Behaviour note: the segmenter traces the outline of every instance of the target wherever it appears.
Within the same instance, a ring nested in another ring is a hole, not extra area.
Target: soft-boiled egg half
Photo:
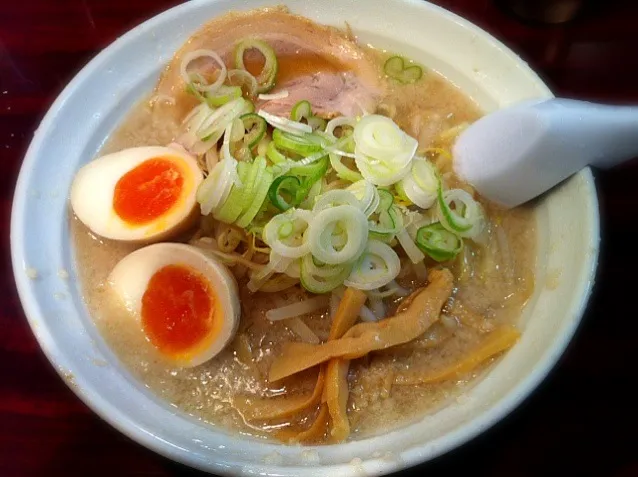
[[[178,366],[191,367],[204,363],[219,353],[233,337],[239,323],[241,311],[235,279],[225,266],[196,247],[177,243],[158,243],[141,248],[124,257],[114,268],[108,278],[109,283],[128,309],[138,320],[147,338],[163,356]]]
[[[196,190],[204,178],[195,159],[185,151],[167,147],[135,147],[100,157],[81,168],[75,176],[71,189],[71,205],[75,214],[92,232],[105,238],[128,241],[150,242],[159,240],[181,231],[193,223],[198,215],[196,204]]]

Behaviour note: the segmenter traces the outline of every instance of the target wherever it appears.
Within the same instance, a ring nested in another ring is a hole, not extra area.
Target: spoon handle
[[[553,99],[535,104],[531,107],[537,110],[546,120],[547,127],[555,131],[554,138],[560,137],[565,150],[574,149],[582,154],[583,166],[587,164],[606,169],[638,156],[638,107],[628,106],[611,106],[570,99]]]
[[[638,108],[601,105],[582,101],[565,99],[528,101],[488,114],[473,124],[460,135],[453,148],[455,171],[485,197],[506,207],[514,207],[536,197],[588,165],[605,169],[638,156]]]

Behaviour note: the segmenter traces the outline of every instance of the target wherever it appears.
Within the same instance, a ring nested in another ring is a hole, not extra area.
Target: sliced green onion
[[[274,141],[271,141],[268,145],[266,152],[266,155],[270,161],[274,164],[278,164],[287,162],[290,159],[279,151],[278,151],[277,147]]]
[[[369,227],[370,235],[375,238],[389,243],[403,227],[403,223],[402,216],[394,204],[394,199],[391,193],[385,189],[378,189],[379,201],[378,205],[373,215],[369,221]]]
[[[306,199],[298,206],[305,209],[312,209],[317,198],[321,193],[323,186],[323,180],[322,179],[315,181],[308,192]]]
[[[330,163],[339,178],[345,180],[352,182],[362,181],[363,177],[359,172],[348,167],[341,162],[343,155],[341,152],[345,150],[353,150],[354,146],[354,141],[351,136],[347,136],[337,139],[333,134],[334,127],[338,127],[343,124],[339,123],[335,126],[333,122],[343,118],[335,118],[329,122],[326,131],[326,136],[335,141],[335,142],[325,149],[329,152]]]
[[[442,186],[439,186],[437,198],[438,206],[437,210],[442,226],[454,233],[462,237],[475,238],[482,232],[484,225],[484,215],[481,206],[474,200],[470,194],[461,189],[454,189],[443,192]]]
[[[313,208],[313,212],[317,213],[322,211],[328,209],[342,205],[347,205],[362,209],[360,202],[352,191],[340,189],[336,189],[327,192],[321,195],[316,202]]]
[[[196,132],[199,138],[203,141],[217,142],[224,132],[226,128],[233,120],[246,112],[245,110],[248,106],[247,101],[242,98],[238,98],[227,103],[216,110],[202,123]]]
[[[378,159],[379,161],[392,162],[398,166],[403,167],[403,162],[409,162],[412,158],[417,147],[416,140],[408,135],[391,119],[387,117],[379,115],[368,115],[359,120],[354,129],[353,136],[356,144],[362,153]],[[408,156],[407,161],[403,156]]]
[[[244,138],[244,142],[250,150],[264,137],[267,127],[266,121],[255,113],[249,113],[241,116],[240,118],[242,121],[246,134]]]
[[[216,220],[229,224],[235,222],[242,212],[242,198],[245,187],[246,179],[250,170],[250,165],[245,162],[239,162],[237,165],[237,172],[240,184],[235,184],[232,189],[227,199],[220,208],[214,211],[214,216]]]
[[[463,244],[462,239],[442,226],[440,221],[432,224],[419,228],[417,234],[416,243],[419,248],[437,262],[444,262],[453,259],[462,250]]]
[[[265,160],[261,159],[255,161],[251,164],[247,162],[243,162],[240,164],[247,164],[249,169],[244,181],[242,181],[243,189],[243,193],[241,197],[241,211],[244,212],[250,207],[254,198],[255,192],[259,185],[259,181],[266,167]],[[237,219],[237,222],[242,217],[241,212],[240,215]]]
[[[242,228],[248,227],[261,208],[273,179],[271,172],[267,170],[267,160],[262,157],[257,157],[252,163],[246,162],[238,162],[231,157],[218,163],[197,191],[197,199],[201,206],[203,215],[207,215],[212,211],[215,218],[220,221],[230,224],[234,222]]]
[[[331,165],[334,170],[339,178],[351,182],[356,182],[362,180],[363,176],[358,172],[348,167],[341,162],[342,156],[335,153],[330,153],[329,156]]]
[[[271,201],[279,210],[286,210],[291,207],[300,205],[308,196],[310,191],[313,187],[326,173],[328,166],[327,158],[304,166],[295,166],[293,160],[287,163],[292,165],[288,171],[291,175],[282,175],[277,178],[271,187],[269,195]]]
[[[214,51],[206,49],[199,49],[187,53],[184,55],[180,64],[180,75],[185,84],[191,84],[194,89],[200,92],[214,92],[225,82],[227,75],[227,69],[221,57]],[[196,81],[193,81],[193,74],[189,72],[188,67],[190,63],[198,59],[209,57],[219,66],[219,71],[215,80],[212,84],[206,84],[202,76],[195,73]]]
[[[350,185],[346,190],[352,192],[359,201],[360,201],[363,212],[368,217],[377,210],[380,202],[380,196],[376,187],[369,182],[364,180],[360,180]]]
[[[353,136],[355,143],[355,162],[359,171],[364,178],[376,185],[383,186],[388,186],[397,182],[407,175],[411,169],[411,163],[418,144],[416,140],[402,131],[396,123],[389,118],[378,115],[369,115],[362,118],[355,126]]]
[[[318,116],[313,115],[309,118],[307,118],[307,122],[309,126],[311,126],[312,130],[315,131],[322,131],[326,128],[327,122],[326,120]]]
[[[341,138],[343,138],[352,134],[357,123],[358,119],[354,117],[341,116],[332,119],[328,122],[325,128],[325,132],[336,140],[335,130],[340,127],[342,131]]]
[[[201,126],[215,111],[204,102],[194,108],[187,114],[182,123],[185,130],[176,140],[176,141],[188,150],[196,154],[205,154],[208,149],[212,148],[215,144],[203,144],[196,132]]]
[[[192,109],[184,118],[181,124],[187,128],[187,129],[196,131],[206,119],[209,115],[213,114],[214,110],[204,103],[202,103]]]
[[[295,104],[291,110],[290,119],[297,122],[301,122],[305,120],[307,124],[311,127],[313,131],[322,131],[326,128],[327,121],[324,119],[314,115],[312,112],[312,107],[309,101],[305,100],[301,100]]]
[[[222,160],[229,159],[234,157],[231,153],[231,146],[233,134],[239,128],[243,138],[243,127],[240,121],[236,121],[236,118],[227,125],[224,133],[222,146],[220,151]],[[234,179],[238,180],[237,175]],[[232,126],[240,126],[238,128]]]
[[[241,227],[247,227],[252,222],[259,212],[263,205],[270,187],[273,181],[273,174],[266,166],[266,160],[262,157],[256,157],[253,167],[259,164],[261,174],[257,176],[256,182],[258,185],[254,193],[253,200],[251,204],[237,221],[236,224]]]
[[[383,160],[367,155],[360,150],[357,143],[355,147],[355,163],[359,171],[363,177],[378,186],[389,186],[399,181],[409,173],[410,169],[411,153],[406,151],[400,152],[395,156],[388,160]]]
[[[197,191],[196,197],[201,207],[201,213],[205,216],[209,214],[216,208],[226,200],[233,186],[233,178],[235,171],[237,161],[231,158],[217,163],[213,169],[200,185]]]
[[[411,172],[402,179],[396,186],[397,190],[402,196],[422,209],[428,209],[436,202],[438,190],[439,182],[438,174],[434,165],[424,159],[416,158],[413,161]]]
[[[431,208],[431,212],[425,214],[415,211],[404,211],[403,214],[405,217],[405,224],[409,234],[415,241],[417,233],[420,228],[431,224],[439,221],[435,210]]]
[[[289,92],[287,90],[283,90],[270,94],[259,94],[258,97],[259,100],[270,101],[276,100],[283,99],[287,98],[289,96]]]
[[[234,154],[235,158],[243,162],[249,162],[253,160],[253,156],[251,150],[249,149],[244,145],[236,150]]]
[[[313,215],[308,211],[300,209],[291,209],[286,212],[274,216],[266,225],[263,231],[262,238],[265,243],[270,246],[273,252],[284,257],[293,259],[302,257],[308,253],[309,247],[309,243],[305,238],[305,234]],[[292,230],[288,231],[289,226]],[[283,229],[284,233],[280,233]]]
[[[202,103],[206,103],[206,96],[199,91],[195,86],[193,82],[188,82],[190,83],[187,83],[185,88],[187,93],[193,95],[196,99]]]
[[[299,204],[305,197],[300,197],[302,190],[302,184],[299,178],[292,176],[283,175],[275,179],[270,188],[268,194],[271,203],[281,211],[285,211]]]
[[[266,157],[269,144],[271,143],[271,139],[268,135],[264,134],[264,135],[258,143],[257,146],[257,154],[260,156]]]
[[[286,222],[280,226],[277,232],[278,237],[284,239],[282,238],[287,238],[291,236],[294,231],[294,228],[291,222]]]
[[[299,162],[291,161],[290,173],[304,177],[306,182],[309,187],[315,182],[323,177],[326,173],[328,169],[328,158],[324,156],[324,157],[309,164],[299,165]]]
[[[350,287],[362,290],[374,290],[384,286],[393,281],[399,273],[401,266],[399,258],[395,251],[388,245],[377,240],[369,240],[365,250],[355,264],[348,278],[344,281],[344,285]]]
[[[377,191],[379,195],[380,200],[379,201],[379,211],[384,211],[390,209],[394,202],[394,198],[389,190],[381,188],[378,188]]]
[[[291,169],[295,161],[289,160],[273,165],[272,169],[274,176],[275,177],[279,177],[283,175],[286,175]]]
[[[243,111],[242,114],[254,113],[255,111],[255,106],[253,102],[249,100],[246,100],[246,103]]]
[[[291,110],[290,119],[294,121],[300,122],[304,119],[308,120],[308,118],[312,117],[312,107],[309,101],[305,100],[301,100],[295,104]]]
[[[404,58],[397,56],[393,56],[387,60],[384,65],[384,73],[388,76],[404,84],[410,84],[419,80],[423,76],[423,71],[421,67],[415,64],[406,67]]]
[[[367,242],[368,228],[367,219],[358,207],[347,205],[342,205],[323,210],[315,215],[307,231],[310,252],[319,260],[327,264],[343,264],[357,259],[363,251]],[[337,225],[346,235],[346,244],[337,251],[332,241],[332,236]]]
[[[231,128],[230,132],[229,141],[231,143],[235,143],[240,141],[244,138],[245,134],[245,129],[244,129],[242,120],[238,117],[233,119]]]
[[[274,115],[260,109],[257,114],[264,118],[273,128],[281,129],[283,131],[293,134],[312,133],[312,127],[307,124],[290,120],[290,119]]]
[[[337,265],[316,265],[311,254],[307,254],[301,259],[300,280],[303,287],[312,293],[320,294],[327,293],[342,285],[344,280],[349,276],[351,268],[351,264]]]
[[[312,134],[306,134],[300,135],[292,134],[276,129],[273,132],[273,141],[277,147],[303,156],[308,156],[322,150],[324,146],[324,141],[320,138]]]
[[[236,86],[227,86],[223,85],[213,94],[207,93],[205,97],[205,101],[212,107],[218,107],[223,105],[229,102],[242,96],[242,91],[240,87]]]
[[[257,212],[254,209],[253,205],[260,193],[260,189],[265,181],[267,181],[266,172],[267,163],[263,157],[257,157],[251,165],[251,169],[245,182],[244,193],[242,197],[242,213],[236,222],[237,226],[244,228],[252,221]],[[262,196],[260,206],[264,199]]]
[[[269,91],[274,87],[278,68],[278,64],[275,52],[269,44],[261,40],[251,38],[247,38],[242,40],[236,45],[234,54],[235,60],[235,67],[243,70],[247,70],[244,63],[244,55],[247,50],[254,49],[258,50],[264,58],[265,62],[261,72],[257,77],[257,93],[265,93]]]
[[[257,95],[257,91],[258,87],[256,78],[249,72],[243,69],[233,69],[228,71],[228,81],[230,85],[237,86],[241,87],[244,94],[249,98],[253,98]]]

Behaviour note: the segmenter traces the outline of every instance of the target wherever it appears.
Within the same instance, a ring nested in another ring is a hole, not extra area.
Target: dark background
[[[169,0],[21,0],[1,2],[0,17],[0,237],[3,254],[0,258],[0,477],[45,476],[166,476],[201,474],[158,456],[127,439],[99,419],[72,394],[45,359],[29,329],[15,291],[9,257],[10,208],[16,176],[33,131],[53,100],[73,75],[97,53],[125,31],[177,2]],[[594,295],[577,337],[551,376],[513,415],[474,441],[411,472],[434,476],[490,476],[583,475],[624,477],[638,476],[638,400],[635,388],[638,342],[638,313],[634,304],[637,291],[638,251],[635,226],[638,213],[638,162],[633,162],[596,175],[603,229],[600,267]],[[638,1],[591,1],[581,15],[569,24],[553,27],[526,25],[495,6],[491,0],[437,0],[439,4],[477,23],[523,56],[540,73],[557,95],[615,103],[638,103]]]

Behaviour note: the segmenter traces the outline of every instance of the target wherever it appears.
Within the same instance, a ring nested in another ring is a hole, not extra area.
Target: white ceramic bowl
[[[245,9],[277,3],[273,0],[222,0],[214,1],[192,1],[161,14],[124,35],[90,62],[60,95],[37,130],[19,176],[13,208],[11,235],[13,266],[20,296],[31,327],[49,359],[78,396],[108,422],[140,443],[174,460],[221,474],[239,474],[329,476],[385,473],[428,460],[469,440],[506,415],[539,384],[562,353],[579,322],[591,288],[597,258],[599,230],[596,194],[590,170],[585,170],[550,193],[538,206],[539,253],[535,293],[522,318],[524,330],[522,339],[464,399],[408,427],[381,436],[334,446],[301,448],[261,442],[229,434],[184,415],[150,393],[119,364],[94,327],[81,298],[69,236],[67,209],[68,190],[75,170],[92,158],[138,97],[149,91],[177,47],[206,20],[232,9]],[[405,54],[443,73],[488,111],[522,99],[552,96],[548,89],[520,58],[476,26],[442,9],[422,1],[398,0],[289,0],[284,2],[294,11],[326,24],[342,25],[346,19],[360,40]],[[70,271],[70,279],[64,280],[56,274],[60,268]],[[28,278],[29,268],[37,270],[37,279]]]

